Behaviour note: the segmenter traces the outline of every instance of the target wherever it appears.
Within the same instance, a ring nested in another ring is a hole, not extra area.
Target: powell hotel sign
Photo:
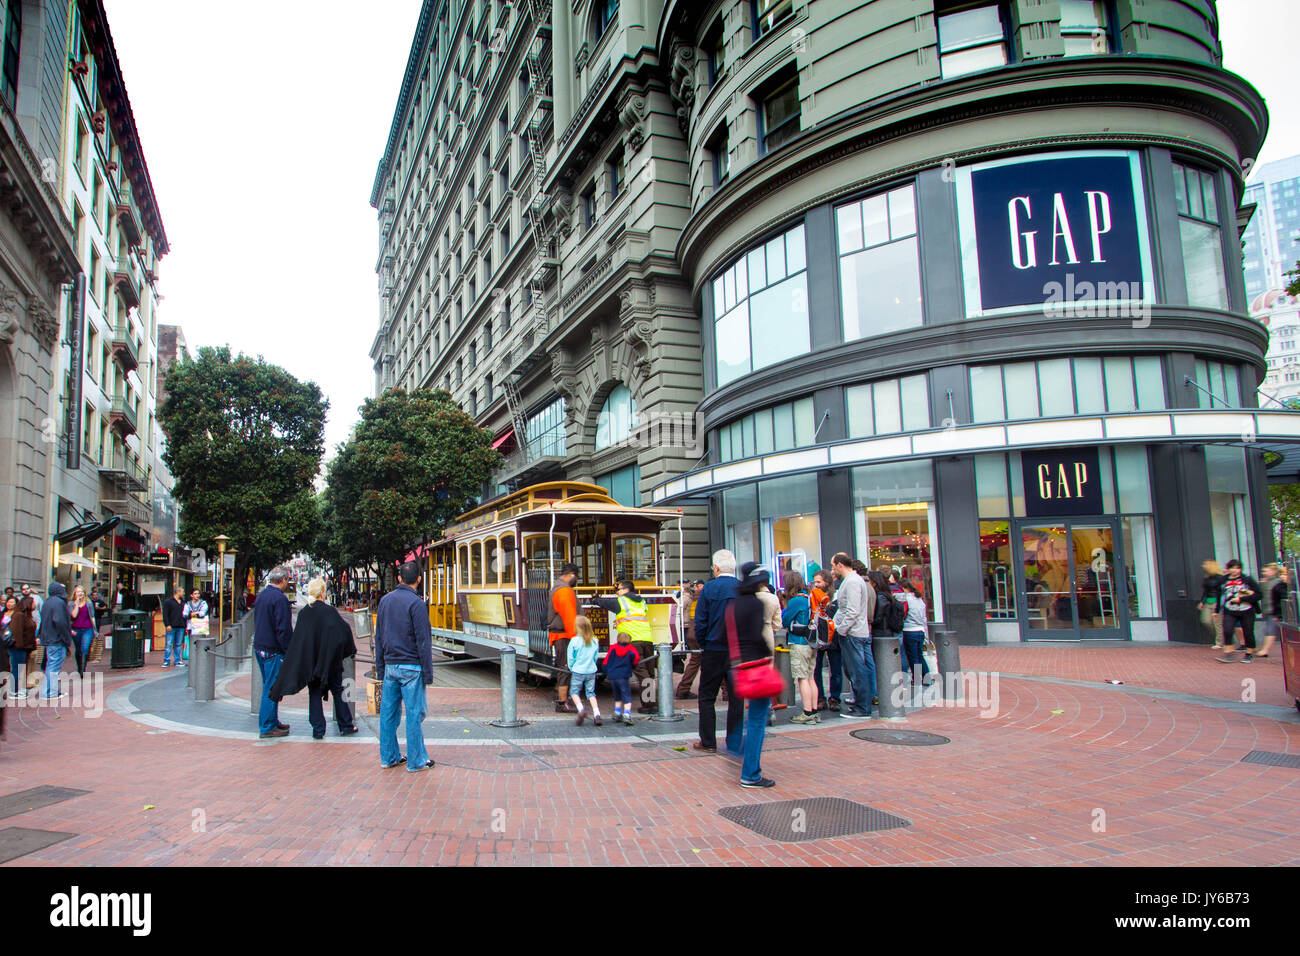
[[[968,264],[964,284],[969,318],[1032,307],[1054,310],[1093,310],[1105,316],[1145,314],[1153,293],[1151,258],[1138,154],[1120,151],[1078,151],[1042,157],[1019,157],[960,168],[957,172],[959,222],[963,259]]]

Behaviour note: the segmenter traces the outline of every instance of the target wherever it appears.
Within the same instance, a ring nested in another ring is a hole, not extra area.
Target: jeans
[[[323,689],[318,686],[309,686],[309,722],[316,737],[323,737],[326,731],[326,722],[323,709]],[[355,724],[350,706],[344,699],[342,681],[327,690],[333,699],[335,720],[339,731],[349,729]]]
[[[277,729],[279,724],[278,711],[278,703],[269,699],[268,693],[278,677],[284,658],[282,654],[261,650],[254,651],[262,678],[262,695],[259,710],[259,733],[266,734]]]
[[[171,664],[179,666],[182,662],[186,636],[185,628],[169,628],[166,633],[166,641],[164,651],[164,665]]]
[[[59,675],[67,654],[67,647],[61,644],[45,645],[46,656],[45,667],[45,675],[46,679],[44,696],[49,699],[58,696]]]
[[[830,649],[818,650],[814,672],[814,677],[819,693],[823,691],[822,674],[823,660],[828,659],[830,672],[829,681],[829,694],[823,694],[826,698],[840,699],[842,691],[842,681],[843,669],[842,656],[839,642],[837,640],[831,643]]]
[[[627,705],[630,709],[632,694],[630,687],[630,677],[627,676],[619,678],[610,678],[614,702]]]
[[[741,774],[741,782],[756,782],[762,778],[760,761],[771,703],[771,699],[761,698],[748,701],[748,711],[745,723],[743,742],[743,760]]]
[[[716,697],[724,681],[727,685],[728,705],[726,724],[726,750],[737,757],[741,754],[743,733],[742,725],[745,702],[735,695],[728,651],[724,649],[719,651],[704,651],[701,656],[701,671],[699,701],[699,725],[700,741],[707,747],[716,748]]]
[[[78,674],[83,676],[89,652],[95,636],[95,630],[91,628],[73,629],[73,638]]]
[[[422,668],[418,665],[388,665],[385,670],[381,694],[380,735],[380,756],[383,767],[391,767],[399,762],[401,755],[397,737],[397,727],[405,706],[408,773],[425,769],[429,759],[424,740],[421,724],[427,712]]]
[[[12,674],[12,692],[16,694],[27,695],[25,667],[30,651],[23,649],[9,648],[10,670]]]
[[[570,696],[592,698],[596,697],[596,686],[597,674],[593,673],[589,674],[571,673],[570,678]]]
[[[846,635],[841,635],[836,638],[844,642],[841,650],[843,662],[853,687],[855,701],[852,710],[859,713],[870,713],[872,709],[872,699],[877,696],[875,665],[870,637],[853,637]]]
[[[922,670],[922,677],[928,676],[930,672],[923,655],[923,647],[925,639],[925,633],[920,631],[903,632],[903,648],[906,670],[909,677],[915,677],[915,668],[919,665]]]

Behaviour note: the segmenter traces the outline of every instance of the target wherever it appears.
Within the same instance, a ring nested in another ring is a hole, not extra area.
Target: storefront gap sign
[[[963,243],[968,290],[976,293],[970,305],[980,312],[1035,305],[1050,309],[1067,303],[1137,301],[1148,299],[1149,273],[1145,213],[1134,155],[1098,152],[1001,161],[972,166],[961,179]]]
[[[1027,517],[1099,515],[1103,510],[1099,450],[1095,448],[1077,449],[1050,449],[1021,452],[1026,512]]]

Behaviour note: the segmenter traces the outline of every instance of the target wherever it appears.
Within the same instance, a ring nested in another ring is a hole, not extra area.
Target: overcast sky
[[[330,401],[326,458],[346,435],[374,384],[369,350],[378,322],[376,213],[368,204],[376,167],[383,152],[421,0],[377,0],[365,5],[328,0],[240,0],[210,3],[175,0],[105,0],[109,20],[172,251],[160,267],[161,321],[180,325],[191,348],[228,343],[236,350],[259,355],[319,384]],[[1258,164],[1300,153],[1294,50],[1300,11],[1297,0],[1219,0],[1225,65],[1258,87],[1271,109],[1271,130]]]

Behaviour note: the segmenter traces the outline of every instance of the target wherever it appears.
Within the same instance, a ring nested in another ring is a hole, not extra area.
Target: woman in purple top
[[[73,591],[73,597],[69,606],[76,664],[79,677],[83,677],[88,654],[95,635],[94,606],[88,599],[84,588],[78,584]]]

